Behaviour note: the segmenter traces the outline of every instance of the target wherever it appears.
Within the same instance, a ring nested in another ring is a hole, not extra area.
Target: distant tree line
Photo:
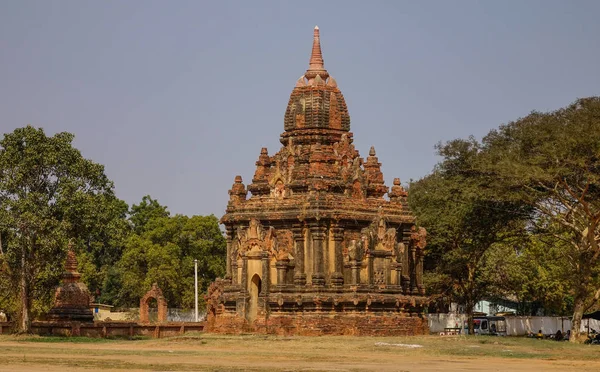
[[[192,308],[194,304],[194,259],[198,259],[200,291],[205,291],[211,281],[224,274],[226,244],[215,216],[171,216],[167,209],[149,196],[145,196],[139,204],[130,206],[115,196],[113,183],[105,175],[103,166],[85,158],[72,145],[74,135],[62,132],[48,137],[42,129],[26,126],[4,135],[0,142],[0,308],[17,320],[20,332],[29,332],[31,320],[47,312],[53,304],[53,293],[60,280],[69,241],[74,243],[82,277],[96,301],[123,307],[138,307],[140,299],[153,283],[158,283],[171,307]]]
[[[591,97],[578,100],[567,107],[551,112],[533,112],[527,116],[494,129],[480,142],[473,138],[454,140],[436,145],[437,151],[442,158],[430,174],[410,185],[409,201],[420,225],[427,228],[429,240],[426,279],[431,294],[439,301],[455,301],[464,304],[472,320],[473,305],[485,298],[515,298],[521,303],[537,304],[553,315],[573,315],[572,332],[577,340],[583,313],[598,307],[600,293],[600,97]],[[473,321],[469,321],[472,332]]]

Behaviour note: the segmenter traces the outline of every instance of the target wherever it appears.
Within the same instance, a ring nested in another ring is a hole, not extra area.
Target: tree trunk
[[[21,256],[21,277],[20,284],[21,306],[21,320],[19,328],[19,333],[31,333],[31,325],[29,315],[29,295],[26,271],[26,251],[24,247],[22,247]]]
[[[584,311],[584,298],[580,295],[576,295],[574,302],[574,306],[572,322],[570,339],[568,340],[571,342],[580,342],[581,335],[580,333],[582,318]]]
[[[473,309],[471,306],[468,310],[467,308],[467,315],[468,329],[469,335],[474,335],[474,328],[473,313]]]

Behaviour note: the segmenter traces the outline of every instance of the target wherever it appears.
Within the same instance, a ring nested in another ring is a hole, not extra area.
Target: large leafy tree
[[[117,306],[137,306],[140,297],[156,282],[162,290],[170,307],[190,308],[194,306],[194,259],[198,259],[199,291],[204,292],[215,278],[224,274],[226,242],[219,228],[217,218],[213,216],[189,216],[177,215],[169,218],[167,210],[149,197],[145,197],[139,208],[132,208],[131,221],[144,221],[135,224],[142,233],[132,235],[127,239],[122,257],[112,275],[105,293],[111,292]],[[137,212],[149,218],[134,218]]]
[[[3,238],[2,244],[1,273],[4,281],[10,284],[10,293],[17,301],[19,312],[18,329],[23,332],[30,332],[30,315],[33,299],[50,299],[54,287],[60,274],[67,240],[71,238],[80,238],[80,232],[90,231],[93,225],[102,219],[101,213],[103,204],[114,204],[113,183],[105,176],[103,166],[84,158],[78,150],[71,145],[74,137],[71,133],[60,133],[48,137],[42,129],[27,126],[5,135],[0,142],[0,232]]]
[[[486,272],[490,248],[501,243],[509,243],[522,233],[523,226],[519,219],[523,212],[519,204],[498,198],[490,189],[490,179],[476,169],[481,156],[480,144],[472,138],[468,140],[455,140],[438,146],[438,152],[443,158],[431,174],[410,185],[409,202],[417,218],[417,222],[428,230],[429,241],[427,261],[434,264],[435,270],[428,275],[430,285],[435,292],[465,305],[469,321],[469,331],[473,332],[473,310],[476,303],[490,293],[491,283]]]
[[[583,313],[600,300],[600,97],[592,97],[578,100],[566,108],[546,113],[534,112],[523,118],[502,126],[485,137],[483,143],[487,161],[481,168],[497,181],[496,191],[530,206],[536,210],[531,221],[538,231],[553,237],[555,244],[560,246],[568,271],[564,279],[573,292],[573,318],[572,327],[573,341],[578,338]]]

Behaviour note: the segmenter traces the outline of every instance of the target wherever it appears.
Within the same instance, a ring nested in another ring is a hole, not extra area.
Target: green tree
[[[565,315],[572,310],[572,303],[568,285],[564,279],[566,272],[566,266],[561,254],[563,248],[555,242],[545,242],[539,239],[543,236],[530,232],[513,244],[497,244],[488,251],[488,266],[485,270],[488,282],[492,284],[490,289],[491,297],[516,299],[518,315],[534,315],[542,308],[545,315]]]
[[[481,168],[497,181],[496,190],[506,198],[513,198],[535,209],[530,222],[539,231],[551,236],[560,247],[569,273],[563,278],[571,289],[573,298],[573,318],[572,327],[573,341],[579,337],[582,314],[597,302],[600,296],[600,97],[580,99],[568,107],[552,112],[544,113],[536,112],[491,132],[484,138],[483,145],[486,155],[486,161]]]
[[[156,215],[145,221],[144,233],[131,235],[127,240],[123,255],[118,265],[118,274],[113,277],[114,281],[119,283],[117,304],[123,306],[136,306],[141,296],[151,288],[152,283],[157,283],[162,290],[170,307],[192,308],[194,304],[194,259],[198,259],[199,291],[204,292],[215,278],[224,274],[226,242],[219,228],[217,218],[213,216],[196,216],[190,217],[179,215],[168,217]]]
[[[168,217],[170,214],[166,206],[162,206],[156,199],[152,199],[150,195],[145,195],[139,205],[132,205],[129,219],[135,232],[139,235],[146,231],[148,223],[152,220],[162,217]]]
[[[578,100],[566,108],[546,113],[534,112],[523,118],[505,125],[487,135],[483,142],[487,155],[485,170],[499,181],[498,192],[506,191],[536,210],[531,220],[538,230],[553,237],[556,244],[560,244],[568,269],[568,275],[564,278],[572,289],[573,301],[573,341],[578,339],[582,314],[600,299],[600,186],[600,97],[591,97]]]
[[[4,135],[0,143],[0,229],[3,233],[2,274],[5,282],[10,283],[11,298],[18,298],[19,318],[18,327],[21,332],[29,332],[32,306],[43,302],[47,303],[52,297],[52,290],[61,274],[67,239],[78,237],[78,232],[88,230],[98,218],[98,211],[107,199],[114,200],[113,185],[106,176],[102,166],[84,158],[79,151],[72,146],[74,136],[69,133],[59,133],[51,137],[46,136],[43,130],[28,126]]]
[[[455,140],[437,146],[438,152],[443,158],[431,174],[410,185],[409,203],[417,218],[417,223],[428,230],[428,262],[435,262],[435,272],[428,275],[428,281],[436,293],[464,304],[468,315],[469,333],[473,332],[473,311],[475,304],[489,294],[491,284],[486,275],[488,252],[492,246],[514,239],[522,232],[522,223],[518,220],[522,212],[519,204],[499,199],[489,188],[489,178],[476,170],[481,154],[480,144],[472,138],[468,140]]]

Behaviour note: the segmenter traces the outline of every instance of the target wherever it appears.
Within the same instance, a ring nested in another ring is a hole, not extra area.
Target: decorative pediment
[[[362,233],[364,241],[368,242],[370,248],[374,250],[383,251],[395,252],[397,247],[397,231],[393,228],[387,228],[385,220],[383,217],[379,216],[368,228],[363,229]]]
[[[293,244],[292,233],[287,230],[282,230],[278,232],[272,227],[265,228],[257,219],[251,219],[248,227],[238,227],[236,231],[236,248],[237,257],[240,258],[252,252],[264,252],[268,253],[270,257],[274,257],[278,260],[293,259],[292,252]]]
[[[411,233],[410,237],[411,245],[412,246],[421,251],[425,248],[427,244],[426,239],[427,233],[425,228],[421,227],[417,228],[413,225],[411,228]]]

